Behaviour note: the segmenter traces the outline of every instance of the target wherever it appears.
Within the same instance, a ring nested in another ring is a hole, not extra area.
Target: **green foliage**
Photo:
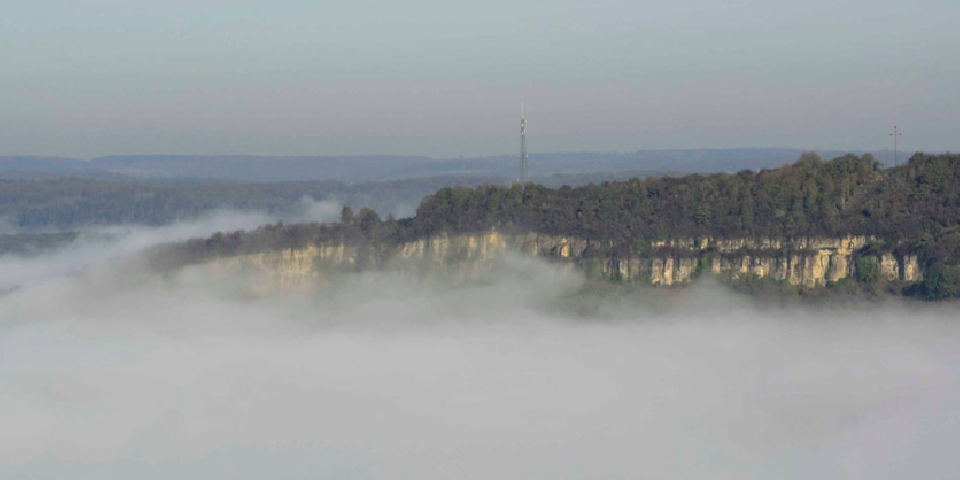
[[[799,162],[771,171],[639,179],[555,190],[536,185],[504,187],[486,186],[475,189],[444,189],[424,199],[417,213],[418,233],[440,231],[477,231],[492,228],[520,228],[544,233],[573,234],[590,239],[612,240],[619,245],[642,247],[637,238],[729,238],[758,237],[793,238],[816,235],[837,236],[852,234],[880,236],[890,244],[960,222],[960,211],[956,200],[960,194],[960,182],[953,181],[960,166],[959,155],[916,156],[909,165],[880,171],[872,157],[848,155],[826,162],[807,154]]]
[[[612,279],[615,283],[620,284],[624,283],[624,278],[622,273],[618,269],[613,275]]]
[[[348,205],[344,205],[341,211],[340,219],[341,225],[349,226],[353,225],[354,221],[354,213],[352,208]]]
[[[880,171],[872,157],[843,156],[827,162],[806,154],[800,161],[775,170],[743,171],[734,174],[638,179],[572,188],[550,189],[536,184],[443,188],[423,199],[414,218],[381,222],[373,209],[361,210],[360,218],[338,225],[267,226],[243,235],[238,232],[188,243],[186,256],[192,258],[268,248],[285,248],[327,241],[354,241],[378,252],[389,250],[383,247],[443,232],[462,233],[494,230],[575,236],[592,242],[583,267],[589,278],[604,277],[600,256],[622,256],[650,251],[649,239],[706,238],[782,238],[789,243],[808,236],[871,235],[880,239],[865,248],[854,266],[856,282],[836,282],[832,290],[855,290],[870,293],[901,286],[881,281],[876,256],[894,250],[899,255],[917,255],[921,264],[932,266],[924,272],[927,281],[908,292],[928,298],[944,298],[958,294],[960,247],[960,155],[914,156],[907,165]],[[779,289],[785,286],[747,279],[744,288]],[[708,270],[709,249],[696,270]],[[800,289],[796,295],[813,295]]]
[[[603,273],[601,264],[601,260],[598,258],[588,258],[584,260],[583,268],[585,275],[590,279],[599,279],[602,277]]]
[[[358,225],[361,231],[368,237],[376,237],[382,224],[381,220],[376,211],[368,208],[362,208],[359,215]]]
[[[923,294],[926,298],[933,300],[941,300],[953,297],[960,297],[960,266],[954,265],[946,265],[941,262],[936,262],[930,267],[926,273],[922,284]]]
[[[648,249],[649,245],[648,241],[643,237],[641,236],[642,237],[637,237],[635,245],[636,245],[636,249],[641,252],[642,252]]]
[[[706,256],[701,256],[698,260],[697,266],[694,272],[694,276],[698,277],[704,273],[711,272],[714,259],[708,255],[704,255]]]
[[[741,275],[739,279],[728,283],[732,288],[735,291],[761,297],[798,298],[801,290],[797,287],[791,285],[786,281],[767,278],[760,278],[755,275],[747,273]]]
[[[855,274],[857,281],[870,283],[878,281],[879,276],[879,270],[877,258],[872,256],[864,256],[857,259],[855,266]]]

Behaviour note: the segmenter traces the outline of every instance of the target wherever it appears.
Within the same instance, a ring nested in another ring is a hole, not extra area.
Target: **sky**
[[[903,150],[956,150],[960,111],[960,35],[960,3],[953,1],[820,1],[799,2],[680,0],[671,2],[532,0],[440,1],[436,0],[250,1],[37,0],[0,5],[0,155],[40,155],[80,157],[138,153],[300,155],[386,154],[443,156],[511,154],[517,152],[520,102],[527,106],[530,152],[625,151],[653,148],[762,147],[875,150],[893,146],[889,132],[900,124]]]

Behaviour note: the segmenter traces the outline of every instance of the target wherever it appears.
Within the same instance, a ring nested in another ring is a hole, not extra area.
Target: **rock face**
[[[332,274],[345,271],[390,270],[414,266],[421,272],[436,272],[462,279],[474,277],[489,269],[509,252],[536,257],[543,257],[571,269],[582,268],[593,274],[625,282],[647,282],[654,285],[668,286],[690,282],[696,274],[706,271],[735,280],[747,277],[769,278],[807,287],[816,287],[854,276],[859,252],[871,239],[866,237],[850,236],[840,238],[802,237],[791,242],[779,239],[680,239],[653,243],[650,248],[625,254],[599,253],[617,251],[611,243],[565,236],[538,234],[507,234],[492,232],[468,235],[440,235],[378,249],[372,247],[338,243],[220,258],[205,266],[224,275],[255,273],[262,283],[258,288],[297,289],[323,285]],[[916,256],[899,256],[888,253],[869,257],[876,261],[881,278],[891,281],[915,282],[923,280]]]

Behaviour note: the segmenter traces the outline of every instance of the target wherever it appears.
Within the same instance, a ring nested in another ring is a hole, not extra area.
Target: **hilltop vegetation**
[[[914,156],[906,165],[882,170],[871,155],[849,155],[826,162],[809,153],[795,163],[774,170],[742,171],[738,173],[640,179],[571,188],[548,189],[539,185],[442,189],[422,202],[413,225],[417,235],[443,231],[474,231],[497,227],[521,227],[547,233],[573,234],[587,238],[619,241],[698,237],[734,238],[861,235],[875,235],[894,243],[915,238],[920,232],[935,236],[960,222],[959,155]]]
[[[927,275],[915,294],[938,298],[960,294],[960,229],[960,155],[914,155],[906,165],[882,170],[873,157],[849,155],[826,161],[807,153],[795,163],[773,170],[628,180],[570,188],[553,189],[534,184],[444,188],[423,199],[414,218],[382,220],[374,210],[363,208],[357,215],[346,206],[340,225],[267,226],[249,234],[234,233],[192,243],[186,248],[194,257],[343,240],[374,245],[401,242],[441,233],[466,233],[498,229],[502,231],[527,231],[573,236],[599,241],[620,253],[644,252],[653,241],[680,238],[706,239],[775,238],[790,242],[794,237],[864,235],[879,239],[866,248],[919,255]]]

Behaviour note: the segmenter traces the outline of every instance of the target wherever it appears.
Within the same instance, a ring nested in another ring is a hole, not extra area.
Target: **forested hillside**
[[[960,219],[959,155],[914,156],[905,166],[882,170],[871,155],[860,157],[850,155],[827,161],[808,153],[795,163],[775,170],[743,171],[733,174],[694,175],[614,182],[571,188],[548,189],[539,185],[443,189],[424,199],[416,214],[416,235],[443,230],[482,230],[494,226],[520,226],[542,232],[574,234],[589,238],[619,240],[641,238],[711,237],[732,238],[764,236],[773,237],[855,234],[880,236],[893,242],[908,239],[921,233],[936,234],[957,224]]]
[[[371,243],[397,243],[440,233],[480,232],[495,228],[501,231],[523,231],[574,236],[598,241],[620,251],[644,251],[656,240],[684,238],[703,239],[780,238],[789,244],[793,238],[805,236],[837,237],[851,234],[875,237],[879,240],[867,247],[876,250],[908,252],[919,256],[927,273],[926,293],[938,297],[960,294],[960,197],[960,155],[926,155],[918,154],[898,168],[882,169],[872,156],[847,155],[827,162],[814,155],[804,155],[798,162],[775,170],[744,171],[733,174],[636,179],[570,188],[551,189],[536,184],[445,188],[423,199],[415,218],[383,221],[374,210],[363,209],[357,214],[345,207],[341,225],[305,225],[265,227],[251,234],[218,235],[206,241],[192,243],[187,249],[192,257],[304,245],[314,242],[337,240]]]

